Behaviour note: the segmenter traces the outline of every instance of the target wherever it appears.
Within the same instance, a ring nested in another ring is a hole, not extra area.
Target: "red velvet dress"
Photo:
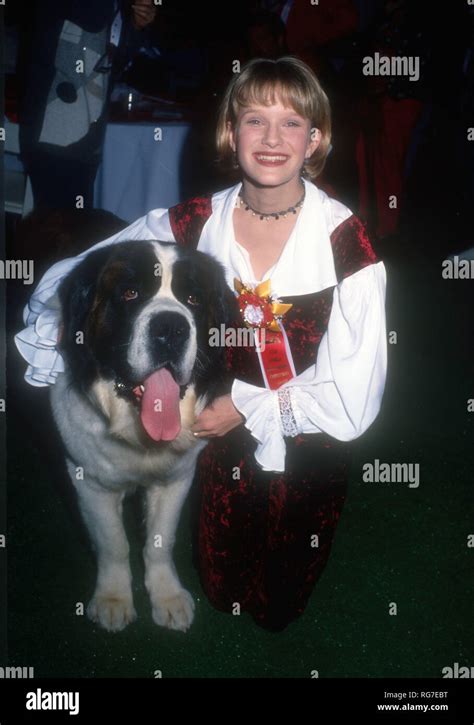
[[[243,424],[223,437],[212,439],[199,458],[195,484],[198,509],[195,557],[202,585],[207,597],[217,609],[228,612],[247,611],[259,626],[275,631],[281,630],[303,613],[314,586],[327,563],[337,524],[345,501],[351,444],[339,441],[325,434],[308,434],[286,439],[285,473],[264,472],[256,463],[254,453],[257,444]],[[294,307],[285,315],[284,322],[297,374],[314,364],[319,345],[330,318],[334,288],[330,287],[317,293],[280,298]],[[331,240],[338,282],[377,260],[361,222],[354,215],[337,227],[331,236]],[[172,231],[178,243],[197,246],[204,223],[212,212],[210,197],[200,197],[178,205],[169,210]],[[228,348],[228,368],[233,377],[258,386],[265,387],[255,347]]]

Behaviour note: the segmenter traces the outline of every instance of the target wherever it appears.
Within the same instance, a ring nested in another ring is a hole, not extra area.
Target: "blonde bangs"
[[[280,101],[283,106],[294,109],[299,115],[311,121],[313,114],[310,99],[306,98],[299,87],[294,82],[286,83],[279,79],[275,82],[274,79],[266,78],[252,78],[248,84],[242,84],[237,88],[232,101],[232,122],[236,123],[239,111],[242,108],[257,105],[271,106]]]

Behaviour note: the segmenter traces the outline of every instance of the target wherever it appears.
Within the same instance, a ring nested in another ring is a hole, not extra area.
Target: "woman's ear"
[[[321,142],[322,136],[320,129],[313,127],[310,131],[310,140],[309,140],[305,156],[305,159],[309,159],[319,146]]]

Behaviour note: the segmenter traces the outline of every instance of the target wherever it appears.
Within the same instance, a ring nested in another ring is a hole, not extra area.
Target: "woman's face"
[[[238,162],[245,176],[257,184],[265,186],[278,186],[286,183],[299,176],[305,159],[310,157],[320,143],[321,135],[318,129],[311,129],[310,121],[302,117],[291,107],[285,107],[279,100],[271,106],[257,105],[240,109],[235,128],[231,130],[231,145],[237,156]]]

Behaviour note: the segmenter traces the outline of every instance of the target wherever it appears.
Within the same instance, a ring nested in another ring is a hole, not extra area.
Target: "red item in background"
[[[336,0],[318,5],[314,5],[308,2],[294,2],[289,13],[286,29],[286,38],[289,51],[297,55],[317,72],[318,68],[318,49],[336,40],[346,37],[357,30],[358,20],[358,14],[355,4],[352,0]]]
[[[5,76],[5,114],[9,121],[13,123],[18,123],[18,102],[17,79],[15,75],[10,74]]]
[[[396,233],[402,199],[405,162],[413,131],[420,116],[423,106],[420,101],[413,99],[395,100],[385,95],[362,100],[361,105],[361,126],[356,147],[356,157],[359,173],[359,186],[360,192],[359,214],[366,219],[371,216],[371,205],[374,201],[377,215],[376,236],[381,237]],[[388,199],[394,195],[397,200],[397,208],[390,208]]]

